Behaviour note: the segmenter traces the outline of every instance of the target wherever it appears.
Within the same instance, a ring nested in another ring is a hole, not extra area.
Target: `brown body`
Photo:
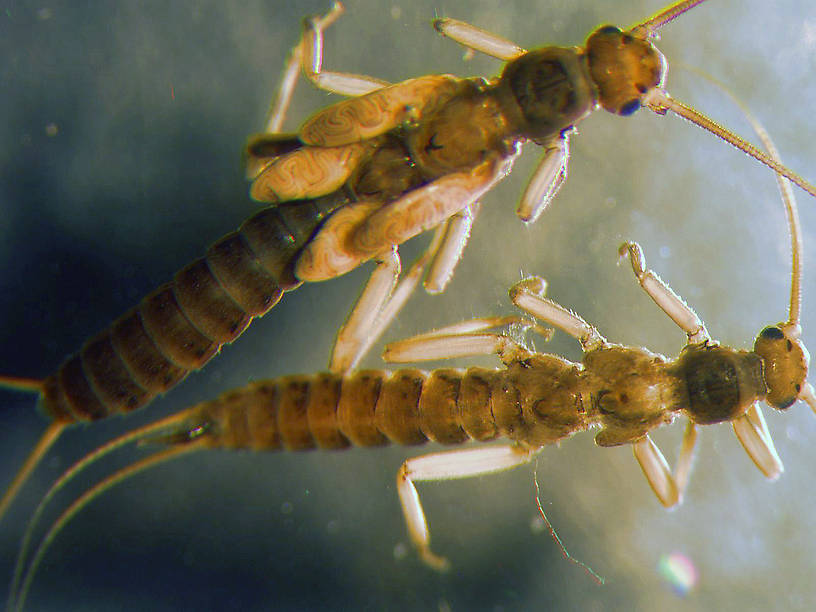
[[[343,183],[365,207],[362,212],[325,225],[301,256],[295,270],[300,280],[324,280],[344,273],[378,254],[442,222],[474,201],[508,172],[524,141],[548,143],[558,140],[600,104],[621,114],[633,113],[643,92],[658,84],[662,77],[662,58],[650,43],[642,41],[650,60],[639,67],[642,81],[619,92],[595,83],[592,73],[607,73],[596,66],[610,64],[610,55],[595,51],[598,41],[611,35],[595,33],[587,42],[587,49],[551,47],[531,51],[508,63],[500,77],[459,79],[449,75],[434,75],[408,80],[329,107],[306,121],[295,137],[261,136],[249,144],[249,156],[257,170],[251,194],[257,200],[271,202],[329,192]],[[418,187],[435,187],[422,194],[422,202],[402,206],[400,201]],[[462,185],[450,186],[445,180],[460,176]],[[623,36],[617,28],[612,38]],[[289,149],[279,156],[278,149]]]
[[[43,384],[42,406],[53,418],[60,421],[94,420],[138,408],[174,386],[192,370],[200,368],[219,351],[222,345],[233,340],[244,331],[254,317],[262,315],[277,303],[283,293],[299,285],[291,270],[294,258],[322,219],[332,210],[348,201],[341,191],[326,197],[268,208],[250,218],[237,231],[227,235],[211,246],[206,255],[179,271],[172,280],[143,299],[140,304],[84,344],[81,350],[68,358]]]
[[[346,376],[331,374],[284,377],[273,381],[257,382],[190,409],[176,432],[160,438],[173,445],[196,441],[210,447],[270,450],[338,449],[350,446],[413,445],[431,441],[448,444],[504,438],[528,448],[540,448],[597,425],[603,429],[594,438],[601,447],[635,442],[655,427],[671,422],[681,412],[700,424],[731,420],[766,395],[762,361],[755,353],[712,346],[690,346],[674,361],[643,349],[610,344],[586,353],[581,365],[550,354],[529,353],[515,358],[502,370],[480,368],[431,370],[362,371]]]
[[[473,176],[474,184],[492,184],[507,172],[522,142],[530,138],[545,140],[554,138],[596,108],[600,94],[591,77],[593,51],[549,47],[531,52],[509,63],[500,79],[460,79],[450,76],[420,77],[336,104],[311,117],[296,136],[263,136],[249,144],[249,155],[260,169],[250,192],[255,199],[278,204],[258,214],[213,245],[205,256],[180,271],[173,280],[144,298],[140,304],[84,344],[78,353],[71,356],[43,383],[42,406],[57,421],[95,420],[143,406],[210,360],[224,344],[233,341],[255,317],[265,314],[285,292],[305,281],[333,278],[443,220],[469,202],[449,188],[439,195],[440,208],[427,220],[404,212],[378,227],[352,227],[352,235],[338,244],[331,214],[353,203],[360,205],[366,216],[422,186],[456,173]],[[325,264],[326,249],[344,258],[343,268]],[[660,82],[660,64],[654,55],[650,86]],[[332,239],[329,248],[322,244],[327,237]]]

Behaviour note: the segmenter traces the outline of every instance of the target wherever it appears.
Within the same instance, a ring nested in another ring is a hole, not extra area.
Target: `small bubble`
[[[610,196],[605,199],[604,204],[607,208],[613,208],[618,205],[617,204],[617,199],[614,197]]]
[[[59,130],[58,126],[54,123],[50,123],[45,126],[45,131],[46,135],[50,137],[54,137],[58,134]]]
[[[407,556],[408,552],[407,547],[404,542],[398,542],[394,547],[393,553],[395,560],[399,561],[403,559]]]
[[[284,514],[291,514],[293,510],[293,504],[289,502],[284,502],[281,506],[281,513]]]
[[[546,530],[546,526],[543,520],[540,515],[534,515],[530,522],[530,530],[535,534],[541,533]]]
[[[667,259],[671,257],[671,248],[665,245],[660,247],[659,252],[660,257],[664,259]]]
[[[40,8],[37,12],[38,19],[43,20],[49,20],[53,15],[53,11],[49,8]]]
[[[400,19],[402,15],[402,11],[400,7],[396,6],[392,6],[390,13],[392,19],[396,20]]]
[[[339,525],[339,521],[335,520],[330,520],[327,524],[326,529],[328,534],[334,534],[338,532],[340,527]]]

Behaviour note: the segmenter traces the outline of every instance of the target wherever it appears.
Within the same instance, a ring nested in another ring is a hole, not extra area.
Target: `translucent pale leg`
[[[388,363],[402,363],[496,354],[505,363],[528,356],[532,352],[502,333],[479,333],[491,329],[516,325],[531,329],[540,334],[548,341],[553,330],[540,327],[532,321],[519,316],[504,316],[472,319],[423,334],[391,343],[385,347],[383,358]]]
[[[544,144],[544,154],[526,187],[516,211],[518,217],[524,222],[533,223],[547,207],[557,194],[567,177],[567,169],[569,158],[569,132],[565,132]]]
[[[440,234],[438,249],[436,248],[423,284],[425,289],[428,293],[435,294],[441,293],[446,287],[469,239],[472,226],[479,208],[479,202],[474,202],[455,214],[442,226],[438,230]]]
[[[651,270],[646,268],[645,257],[639,244],[632,242],[626,242],[619,247],[619,254],[622,258],[628,255],[635,275],[640,285],[652,299],[687,335],[689,344],[696,344],[709,341],[710,337],[703,323],[694,310]]]
[[[347,372],[355,368],[371,347],[381,336],[413,293],[430,260],[431,269],[426,276],[426,281],[433,274],[437,274],[431,281],[441,292],[452,272],[465,245],[473,218],[469,206],[466,211],[454,216],[447,224],[438,228],[436,236],[426,251],[411,267],[406,275],[396,284],[400,271],[399,258],[395,246],[378,265],[340,332],[333,351],[330,367],[331,372]]]
[[[539,277],[530,277],[513,286],[510,290],[510,298],[515,305],[533,316],[554,326],[577,339],[585,352],[603,346],[607,341],[596,328],[588,323],[578,315],[553,301],[543,296],[547,281]]]
[[[388,85],[388,82],[368,76],[337,72],[322,71],[323,53],[323,31],[340,17],[344,9],[340,2],[335,2],[325,15],[304,20],[304,31],[302,37],[291,51],[286,64],[278,93],[269,113],[266,129],[267,133],[279,133],[292,97],[297,80],[298,74],[301,70],[306,78],[319,89],[347,96],[359,96]]]
[[[463,21],[447,18],[438,18],[433,21],[434,28],[441,34],[470,49],[481,52],[503,61],[508,61],[516,58],[525,53],[525,49],[506,39]]]
[[[775,479],[784,471],[784,467],[778,455],[768,429],[763,415],[758,403],[754,403],[744,414],[733,421],[732,425],[735,433],[746,452],[760,471],[769,479]]]
[[[515,468],[530,462],[538,449],[532,450],[509,445],[498,446],[434,453],[406,460],[397,474],[397,488],[409,535],[422,560],[431,567],[437,570],[446,570],[449,564],[447,559],[436,555],[430,549],[430,536],[424,513],[414,483],[417,482],[464,478],[488,474]]]
[[[332,373],[343,373],[352,370],[364,353],[362,345],[366,343],[367,336],[376,319],[394,288],[401,270],[401,262],[395,246],[376,262],[376,267],[344,324],[338,333],[333,350],[329,368]]]
[[[696,426],[690,422],[686,426],[674,476],[661,450],[647,435],[633,443],[633,452],[650,486],[662,505],[669,507],[675,506],[681,502],[688,482],[697,434]]]
[[[388,363],[400,363],[446,359],[471,356],[496,354],[500,356],[511,354],[528,353],[523,347],[504,335],[498,334],[454,334],[420,338],[412,338],[389,344],[384,351],[383,358]]]
[[[813,387],[810,383],[805,382],[805,383],[799,396],[799,398],[807,403],[814,413],[816,413],[816,394]]]

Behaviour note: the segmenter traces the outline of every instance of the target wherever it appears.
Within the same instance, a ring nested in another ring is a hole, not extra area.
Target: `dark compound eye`
[[[641,106],[640,100],[636,99],[623,105],[620,110],[618,114],[621,116],[628,116],[632,114],[638,110]]]
[[[598,33],[603,34],[608,34],[621,33],[622,31],[621,29],[615,26],[611,25],[607,25],[602,27],[597,30]]]
[[[784,338],[784,334],[780,328],[775,326],[769,326],[762,330],[760,337],[764,339],[775,340],[779,340]]]

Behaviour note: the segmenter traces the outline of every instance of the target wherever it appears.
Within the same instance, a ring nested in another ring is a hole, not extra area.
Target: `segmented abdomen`
[[[145,297],[138,305],[84,344],[79,352],[67,358],[56,372],[45,380],[41,401],[43,408],[55,419],[65,421],[94,420],[141,407],[180,382],[190,371],[200,368],[220,350],[221,346],[236,339],[255,317],[263,315],[278,302],[282,294],[300,285],[292,271],[294,260],[326,216],[350,200],[345,193],[339,191],[316,199],[290,202],[266,208],[243,223],[238,230],[223,237],[211,246],[206,255],[179,271],[172,280]]]
[[[509,434],[501,416],[494,416],[494,409],[508,403],[498,396],[514,395],[503,370],[469,369],[442,369],[429,372],[415,369],[362,371],[346,376],[328,373],[306,376],[289,376],[271,381],[256,382],[190,409],[190,415],[177,431],[161,438],[164,443],[181,444],[195,440],[214,448],[269,450],[339,449],[351,446],[379,446],[388,444],[415,445],[431,440],[445,444],[455,444],[470,440],[485,441]]]

